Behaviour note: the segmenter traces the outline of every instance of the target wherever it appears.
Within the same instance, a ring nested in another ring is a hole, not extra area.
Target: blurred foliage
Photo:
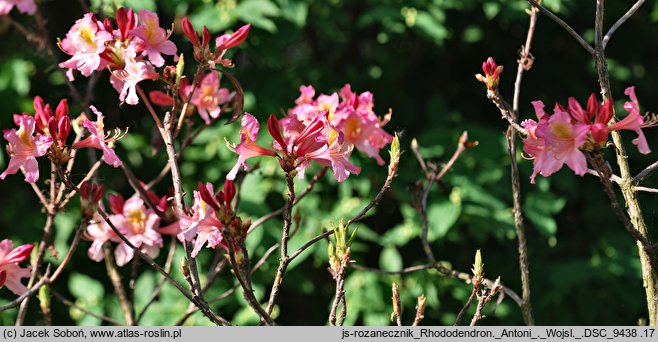
[[[111,16],[118,5],[158,10],[164,27],[188,14],[195,26],[207,25],[213,36],[247,22],[253,25],[248,41],[233,53],[236,75],[245,90],[246,109],[263,121],[269,113],[280,113],[293,106],[300,84],[313,84],[318,92],[329,93],[350,82],[354,91],[373,91],[377,114],[392,108],[395,114],[387,130],[403,132],[403,153],[399,175],[375,211],[359,224],[359,231],[353,246],[353,258],[359,265],[392,271],[426,262],[420,243],[421,219],[414,205],[416,182],[423,174],[408,147],[412,137],[417,137],[424,157],[440,163],[449,159],[463,129],[481,145],[466,152],[429,196],[430,242],[436,257],[455,269],[468,272],[474,250],[482,249],[489,277],[501,276],[503,283],[520,293],[517,247],[513,225],[509,163],[503,135],[506,126],[473,77],[484,59],[490,55],[506,67],[501,80],[501,93],[511,97],[517,52],[525,38],[528,22],[527,3],[520,0],[243,0],[110,0],[91,0],[91,8],[102,16]],[[534,186],[528,181],[533,165],[519,154],[534,310],[539,325],[634,324],[647,314],[635,244],[612,214],[596,177],[579,177],[565,169],[549,179],[539,178]],[[391,282],[399,283],[405,322],[410,321],[417,295],[426,294],[425,325],[451,324],[470,293],[470,285],[430,270],[394,276],[349,269],[346,284],[348,311],[346,324],[389,325]],[[559,26],[540,15],[532,51],[536,59],[533,69],[525,75],[521,101],[521,118],[535,117],[529,102],[540,98],[549,105],[573,95],[583,103],[590,93],[598,93],[594,67],[587,54]],[[32,96],[39,95],[51,104],[63,97],[71,98],[62,73],[44,51],[39,51],[4,19],[0,17],[0,95],[1,127],[10,127],[13,113],[31,112]],[[374,196],[385,179],[386,169],[355,153],[354,158],[364,171],[340,184],[327,175],[295,209],[301,225],[289,244],[292,251],[342,218],[350,218]],[[649,39],[657,32],[658,6],[646,5],[612,37],[607,50],[614,98],[621,107],[624,87],[635,84],[643,109],[656,111],[658,99],[649,96],[658,72],[654,67],[658,42]],[[283,325],[325,325],[334,288],[327,266],[326,241],[321,241],[290,264],[274,316]],[[154,179],[166,161],[162,154],[152,157],[150,143],[153,126],[143,105],[118,107],[117,95],[103,72],[92,102],[107,115],[108,126],[130,127],[130,134],[118,144],[118,151],[142,180]],[[103,264],[90,261],[85,254],[90,243],[83,241],[65,275],[52,287],[85,308],[121,320],[122,316]],[[226,148],[224,139],[238,141],[238,125],[217,124],[205,130],[185,154],[181,166],[186,190],[191,191],[199,180],[220,184],[237,158]],[[0,221],[4,230],[2,237],[25,243],[39,240],[45,218],[32,191],[17,174],[0,183]],[[242,181],[240,214],[254,219],[284,205],[285,182],[276,162],[263,159]],[[171,325],[187,310],[188,302],[167,284],[141,323],[149,325]],[[588,39],[593,39],[593,3],[573,0],[547,0],[543,2]],[[53,45],[83,13],[83,9],[62,6],[53,0],[42,0]],[[248,238],[248,248],[254,261],[280,239],[281,218],[268,221]],[[213,306],[236,324],[257,324],[257,319],[238,291]],[[60,254],[65,252],[80,216],[74,204],[56,219],[54,247]],[[100,321],[53,300],[55,324],[95,325]],[[483,324],[523,324],[519,308],[507,298]],[[142,264],[136,286],[138,312],[161,277]],[[256,296],[262,300],[268,294],[278,260],[273,256],[253,277]],[[108,189],[131,196],[130,188],[120,171],[103,166],[99,177]],[[209,298],[222,294],[237,283],[226,270],[208,293]],[[649,227],[655,227],[657,218],[655,196],[640,195]],[[606,11],[607,26],[626,11],[627,4],[608,1]],[[652,162],[651,157],[639,157],[634,148],[628,148],[635,172]],[[173,38],[185,56],[191,56],[191,45],[181,37],[178,23]],[[209,268],[213,253],[206,249],[198,256],[201,270]],[[175,277],[184,283],[179,271],[182,254],[179,247],[172,270]],[[39,324],[38,303],[33,300],[28,322]],[[32,28],[33,18],[13,12],[12,18]],[[198,325],[211,323],[197,312],[186,324]],[[11,310],[0,315],[3,324],[12,324],[16,311]],[[74,179],[86,172],[85,161],[79,161],[74,172]],[[89,80],[80,76],[73,86],[84,92]],[[1,305],[15,297],[3,288]],[[658,146],[655,132],[648,131],[649,145]],[[298,192],[304,189],[310,177],[297,183]],[[164,193],[171,182],[167,179],[157,190]],[[82,110],[79,103],[71,102],[73,114]],[[130,278],[130,266],[121,269],[126,279]],[[164,262],[166,246],[157,261]],[[656,179],[649,179],[647,185],[658,185]],[[7,156],[0,154],[3,169]],[[320,170],[312,168],[309,177]]]

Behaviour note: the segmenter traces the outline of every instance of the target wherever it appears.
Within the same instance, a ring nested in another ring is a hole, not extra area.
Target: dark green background
[[[312,84],[320,94],[334,92],[348,82],[356,92],[371,90],[375,96],[375,111],[382,116],[391,107],[394,115],[386,130],[401,132],[403,153],[398,177],[374,214],[361,224],[352,255],[359,265],[394,270],[426,262],[420,243],[420,217],[413,208],[413,190],[422,173],[408,145],[416,136],[426,158],[440,163],[448,160],[463,129],[481,145],[465,153],[429,196],[430,242],[437,258],[464,272],[469,271],[476,248],[482,250],[487,277],[501,276],[505,284],[520,293],[517,249],[512,218],[508,160],[503,133],[507,127],[496,108],[486,99],[484,87],[473,78],[489,55],[505,67],[499,89],[511,101],[518,50],[525,39],[528,22],[525,1],[434,0],[430,1],[367,0],[363,1],[258,0],[236,1],[106,1],[101,12],[94,0],[93,9],[111,16],[116,6],[123,5],[158,9],[163,27],[187,14],[199,30],[204,23],[214,35],[249,22],[253,25],[249,38],[233,55],[236,67],[233,71],[245,89],[246,108],[263,122],[269,113],[282,113],[293,105],[301,84]],[[634,324],[647,315],[635,243],[616,220],[596,178],[576,176],[566,168],[548,179],[538,177],[536,186],[529,183],[533,163],[520,159],[533,305],[538,325]],[[430,271],[390,277],[350,269],[346,285],[348,296],[348,324],[389,325],[391,281],[399,282],[406,323],[412,320],[416,296],[424,292],[428,299],[424,325],[451,324],[470,293],[470,286]],[[521,96],[521,118],[535,118],[529,101],[540,99],[550,108],[556,100],[564,105],[570,95],[584,103],[589,95],[598,91],[593,63],[586,53],[560,26],[540,15],[533,44],[534,66],[525,76]],[[69,97],[73,114],[83,109],[69,95],[60,69],[0,17],[0,124],[11,128],[12,113],[31,112],[31,100],[36,94],[55,106],[60,97]],[[610,41],[608,51],[613,97],[619,110],[625,100],[623,89],[635,84],[642,111],[658,109],[655,95],[658,7],[647,3]],[[302,225],[290,248],[295,248],[337,220],[350,217],[374,196],[385,178],[386,169],[355,152],[353,159],[364,171],[339,185],[328,175],[299,207]],[[276,315],[280,324],[325,325],[334,286],[326,267],[326,242],[322,241],[287,272]],[[152,158],[149,145],[153,124],[143,105],[118,107],[118,95],[109,85],[107,71],[102,74],[92,102],[106,114],[109,126],[130,127],[130,133],[116,148],[141,179],[151,180],[165,163],[163,154]],[[119,318],[120,312],[102,263],[96,263],[85,257],[89,242],[83,242],[68,270],[55,287],[71,299],[95,311]],[[188,150],[181,166],[188,192],[201,180],[220,184],[237,157],[225,148],[224,138],[236,142],[239,125],[226,126],[214,125]],[[18,175],[0,182],[0,236],[25,243],[39,240],[45,216],[39,214],[38,200]],[[241,209],[245,217],[257,217],[283,205],[285,185],[275,163],[262,159],[259,168],[245,179]],[[594,1],[546,0],[544,5],[557,12],[591,43],[593,37]],[[41,1],[53,45],[83,13],[76,1]],[[174,289],[168,286],[142,323],[146,324],[173,324],[188,305]],[[253,260],[279,240],[281,221],[271,220],[248,239]],[[234,294],[215,307],[238,325],[256,323],[240,294]],[[74,202],[57,220],[55,247],[63,254],[80,213]],[[522,324],[520,310],[507,298],[482,324]],[[130,197],[131,191],[120,171],[104,165],[98,174],[108,189]],[[100,324],[53,300],[55,324]],[[268,290],[276,268],[277,256],[253,276],[258,297]],[[159,277],[142,265],[137,302],[139,309]],[[653,161],[652,155],[640,156],[630,142],[633,134],[624,133],[634,173]],[[641,199],[650,231],[656,224],[656,196],[641,194]],[[630,4],[609,0],[605,16],[606,28],[625,12]],[[172,38],[188,59],[187,73],[192,75],[191,46],[178,31]],[[210,293],[218,295],[236,282],[230,273],[224,273]],[[33,300],[27,323],[40,324],[37,302]],[[33,28],[33,19],[13,11],[11,18]],[[212,252],[204,249],[199,258],[203,269],[208,268]],[[12,324],[16,312],[11,310],[1,315],[4,324]],[[79,76],[74,85],[84,92],[88,79]],[[73,174],[82,177],[87,163],[82,159]],[[651,147],[658,146],[654,130],[646,132]],[[209,324],[199,314],[188,323]],[[8,290],[0,290],[4,301],[15,297]],[[164,182],[158,190],[163,193],[171,182]],[[41,187],[48,172],[42,167]],[[648,179],[647,186],[658,185],[655,179]],[[143,87],[156,90],[155,82]]]

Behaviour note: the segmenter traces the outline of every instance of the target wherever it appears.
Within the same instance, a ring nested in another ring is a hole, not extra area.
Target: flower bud
[[[224,197],[224,201],[226,205],[227,208],[231,208],[231,204],[237,192],[236,189],[235,183],[231,180],[226,180],[224,184],[224,190],[223,188]]]
[[[222,35],[216,39],[216,51],[226,50],[237,46],[241,44],[247,37],[249,33],[250,28],[250,24],[248,24],[243,26],[231,35]]]
[[[210,32],[209,32],[208,28],[204,25],[202,31],[202,41],[201,43],[202,47],[207,48],[209,47],[209,42],[211,38]]]
[[[192,43],[194,47],[198,47],[201,45],[199,39],[199,35],[198,33],[193,27],[187,16],[182,18],[182,27],[185,34]]]
[[[70,119],[68,116],[64,116],[59,119],[57,130],[57,133],[59,141],[59,142],[62,146],[65,145],[66,141],[71,129],[71,124]]]
[[[57,120],[61,119],[64,116],[68,115],[69,110],[68,101],[67,99],[61,99],[57,107],[55,112],[55,116]]]

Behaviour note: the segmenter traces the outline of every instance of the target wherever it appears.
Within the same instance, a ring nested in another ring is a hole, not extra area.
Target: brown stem
[[[171,170],[171,174],[175,192],[174,201],[178,217],[183,217],[186,213],[183,200],[183,196],[184,190],[182,184],[182,179],[178,165],[171,126],[173,124],[171,114],[168,112],[165,116],[165,126],[160,131],[166,146],[166,151],[168,156],[168,160]],[[194,294],[200,301],[204,302],[203,296],[200,285],[199,275],[195,258],[191,256],[192,247],[190,241],[185,241],[183,245],[187,256],[192,283],[192,289]],[[144,96],[142,96],[143,101],[149,105],[147,107],[152,108],[148,99]]]
[[[633,231],[637,231],[645,241],[648,237],[648,231],[637,195],[637,191],[632,185],[633,177],[629,166],[623,141],[618,131],[612,131],[611,134],[615,148],[616,157],[620,172],[621,182],[620,186],[626,205],[627,212],[633,227]],[[642,272],[643,284],[645,291],[650,325],[658,324],[656,320],[658,313],[658,307],[655,300],[658,290],[657,268],[654,254],[648,252],[641,241],[636,237]],[[610,98],[610,83],[603,42],[603,17],[605,5],[603,0],[597,0],[596,7],[595,32],[595,52],[594,56],[602,95],[604,100]],[[627,219],[625,215],[622,216]]]
[[[101,165],[102,164],[102,160],[97,160],[92,166],[83,179],[79,182],[77,186],[80,187],[84,182],[88,181],[93,178],[95,173]],[[61,208],[65,207],[74,196],[75,196],[76,192],[72,190],[65,196],[64,197],[60,203],[59,201],[58,207]],[[70,174],[70,171],[66,172]]]
[[[164,128],[164,127],[156,112],[153,107],[148,98],[144,92],[139,85],[136,85],[136,90],[140,97],[143,101],[146,106],[148,111],[152,117],[157,127],[161,132]]]
[[[51,288],[50,291],[53,296],[65,305],[76,309],[88,315],[96,318],[113,325],[119,326],[124,324],[110,317],[98,314],[83,307],[71,301],[66,298],[60,293],[54,289]]]
[[[453,324],[453,326],[457,326],[459,323],[463,315],[471,305],[476,296],[479,289],[479,284],[477,287],[475,283],[474,283],[472,291],[467,301],[459,312]]]
[[[657,170],[658,170],[658,161],[655,162],[648,166],[640,172],[632,179],[631,184],[632,186],[636,186],[641,182],[652,174]]]
[[[48,281],[51,285],[61,274],[66,266],[70,261],[78,245],[82,235],[86,227],[86,222],[81,221],[79,226],[76,230],[73,239],[69,248],[66,254],[62,260],[60,264],[49,278]]]
[[[0,313],[5,311],[13,308],[23,303],[30,297],[37,293],[41,287],[46,284],[48,280],[47,278],[48,272],[47,269],[43,278],[42,278],[31,287],[29,287],[29,290],[21,295],[17,298],[10,302],[0,307]]]
[[[324,167],[319,173],[315,175],[309,183],[304,191],[295,197],[294,204],[295,205],[301,201],[304,197],[310,193],[316,183],[320,179],[325,175],[327,171],[327,167]],[[259,218],[252,222],[248,232],[248,236],[254,229],[261,225],[268,220],[279,215],[285,211],[287,207],[287,204],[282,207]]]
[[[200,308],[203,313],[214,323],[218,325],[230,325],[230,322],[215,313],[209,308],[207,303],[192,295],[177,281],[157,263],[151,258],[134,245],[131,241],[126,238],[111,221],[107,213],[102,208],[98,208],[97,212],[108,225],[121,241],[134,251],[134,253],[145,261],[149,266],[153,268],[165,277],[169,283],[170,283],[190,301]],[[65,182],[67,186],[79,193],[80,189],[66,177],[61,168],[57,168],[57,173],[61,180]]]
[[[345,273],[347,265],[346,263],[342,263],[337,273],[334,277],[335,279],[335,294],[329,316],[329,323],[332,327],[337,325],[337,310],[340,303],[344,303],[343,299],[345,295],[344,289],[344,285]],[[343,305],[343,310],[346,310],[345,305]],[[342,315],[344,316],[344,312]]]
[[[124,318],[124,324],[132,327],[135,323],[133,314],[132,303],[129,299],[121,280],[121,277],[118,271],[110,243],[106,242],[103,246],[105,265],[113,287],[119,301]]]
[[[294,177],[292,173],[288,172],[286,175],[286,180],[288,191],[286,206],[283,215],[283,224],[281,241],[280,246],[280,257],[275,279],[272,286],[266,312],[271,314],[278,296],[285,272],[290,261],[288,253],[288,246],[289,234],[292,221],[292,210],[295,200]]]
[[[617,20],[602,39],[602,48],[604,51],[611,37],[621,25],[627,21],[641,6],[646,0],[638,0],[621,18]]]
[[[522,293],[522,298],[523,302],[522,309],[523,318],[526,325],[534,325],[534,321],[530,297],[530,288],[529,267],[524,224],[523,219],[521,200],[521,185],[516,155],[517,154],[516,133],[514,126],[510,125],[507,132],[506,137],[511,164],[510,166],[511,174],[512,192],[515,228],[518,243],[519,265],[521,275]],[[522,80],[524,72],[532,66],[534,59],[530,53],[530,49],[537,21],[537,10],[531,6],[529,26],[525,44],[522,48],[518,62],[513,101],[512,121],[518,122],[519,104]]]
[[[55,208],[56,192],[56,184],[55,165],[51,162],[50,193],[48,205],[46,208],[47,212],[47,217],[45,222],[43,235],[38,247],[37,257],[32,265],[32,269],[28,284],[28,288],[32,286],[35,283],[43,263],[46,251],[50,245],[54,226],[54,220],[57,213]],[[29,303],[31,297],[29,295],[21,304],[17,315],[16,326],[22,326],[26,316]]]
[[[243,289],[243,293],[244,297],[252,308],[260,317],[266,324],[271,326],[276,324],[269,314],[264,310],[253,293],[253,289],[250,283],[244,278],[242,270],[235,257],[235,252],[232,241],[231,243],[228,243],[229,249],[229,258],[232,268],[237,279]]]
[[[561,26],[582,46],[590,55],[595,56],[595,50],[572,28],[565,22],[543,6],[535,0],[527,0],[530,4],[538,9],[552,20]]]
[[[150,298],[137,316],[136,323],[139,324],[139,323],[147,311],[149,307],[153,304],[158,297],[166,280],[166,279],[163,275],[159,281]],[[176,246],[177,246],[176,237],[172,237],[172,240],[170,244],[170,248],[166,259],[164,268],[165,272],[169,273],[171,269],[173,262],[173,258],[175,254]],[[190,305],[195,305],[191,303]]]

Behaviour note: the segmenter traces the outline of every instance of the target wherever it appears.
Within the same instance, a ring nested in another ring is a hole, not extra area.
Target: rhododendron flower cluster
[[[30,244],[22,245],[16,248],[13,248],[13,242],[8,239],[4,240],[0,241],[0,288],[7,285],[7,288],[17,295],[21,295],[27,291],[26,286],[21,283],[21,278],[26,278],[30,276],[30,266],[23,268],[17,265],[29,257],[34,245]]]
[[[30,183],[35,183],[39,177],[39,170],[36,158],[47,154],[54,141],[58,148],[64,147],[72,125],[68,116],[68,103],[66,99],[61,100],[54,112],[50,105],[45,103],[41,97],[36,96],[33,103],[35,111],[34,117],[26,113],[14,114],[14,122],[20,128],[4,130],[3,136],[9,143],[7,150],[11,158],[7,169],[0,175],[0,179],[4,179],[8,174],[15,174],[23,166],[26,175],[25,180]],[[51,151],[50,157],[59,156],[59,152]]]
[[[180,218],[180,227],[182,231],[177,237],[182,241],[194,241],[194,246],[191,254],[194,258],[205,244],[209,248],[221,247],[229,251],[228,244],[233,240],[244,242],[250,223],[249,221],[243,223],[240,217],[234,216],[232,202],[236,194],[236,188],[233,181],[227,180],[224,184],[223,191],[214,192],[212,183],[198,184],[198,190],[194,190],[194,203],[188,214]],[[223,232],[224,228],[231,235],[224,237]]]
[[[312,160],[324,166],[331,166],[337,181],[342,182],[351,174],[358,174],[361,169],[348,161],[354,147],[374,158],[380,166],[384,163],[378,151],[392,141],[393,137],[381,128],[390,120],[390,113],[381,120],[372,110],[374,105],[372,93],[366,92],[358,95],[352,92],[348,83],[340,92],[341,101],[338,94],[326,95],[322,94],[314,101],[315,91],[312,86],[301,86],[301,96],[296,100],[297,106],[289,110],[288,116],[279,120],[272,114],[268,120],[268,131],[274,140],[272,149],[264,148],[256,143],[260,126],[255,117],[247,113],[242,119],[241,140],[237,146],[230,145],[229,148],[239,155],[238,161],[226,178],[234,180],[240,167],[248,170],[245,160],[257,156],[276,156],[285,172],[296,171],[301,178]]]
[[[142,198],[135,194],[126,201],[122,195],[109,195],[110,208],[113,214],[109,216],[109,220],[123,236],[143,252],[153,258],[157,257],[160,249],[163,245],[162,234],[169,233],[168,227],[160,227],[161,220],[157,213],[146,205]],[[119,243],[114,253],[117,265],[122,266],[129,262],[134,256],[134,250],[129,246],[114,232],[106,221],[97,216],[89,224],[86,229],[85,237],[93,241],[88,251],[88,256],[95,261],[101,261],[104,257],[102,247],[105,242],[109,241]],[[156,204],[156,209],[162,212],[166,210],[166,196],[160,198],[149,190],[148,195],[152,203]]]
[[[121,161],[117,156],[115,152],[111,147],[119,137],[115,134],[114,136],[106,135],[104,128],[103,114],[93,106],[89,107],[97,116],[97,120],[93,122],[87,118],[84,118],[82,123],[83,127],[87,129],[90,135],[83,140],[73,144],[72,148],[80,148],[89,147],[99,149],[103,152],[102,160],[109,165],[116,167],[122,165]]]
[[[0,16],[8,14],[12,10],[14,6],[22,13],[25,13],[29,15],[34,15],[37,9],[36,5],[34,0],[0,0]]]
[[[145,9],[136,14],[131,9],[127,11],[121,7],[116,14],[116,30],[108,18],[102,22],[94,17],[93,13],[88,13],[76,22],[59,44],[61,49],[72,58],[58,65],[68,69],[67,75],[69,79],[73,80],[73,69],[78,70],[85,76],[90,76],[92,72],[108,68],[113,72],[110,80],[113,86],[120,94],[120,100],[133,105],[139,103],[135,87],[140,81],[150,79],[157,79],[158,75],[153,68],[164,65],[162,54],[176,56],[177,47],[168,39],[170,33],[160,28],[158,15]]]
[[[211,124],[212,119],[218,118],[222,111],[222,106],[229,104],[235,99],[235,93],[226,88],[220,87],[220,82],[221,78],[219,72],[213,70],[208,73],[203,74],[198,82],[198,86],[192,95],[193,86],[188,82],[187,78],[182,79],[180,83],[178,94],[183,102],[189,101],[196,109],[201,117],[207,125]],[[152,103],[162,106],[173,106],[174,98],[161,91],[157,90],[149,92],[149,98]]]
[[[533,102],[538,121],[530,119],[524,121],[520,124],[526,129],[528,134],[524,140],[524,151],[534,159],[534,170],[530,180],[534,184],[537,173],[547,177],[556,172],[566,163],[577,175],[584,175],[587,170],[587,163],[584,151],[590,151],[605,146],[610,131],[619,130],[631,130],[637,133],[637,138],[632,141],[641,153],[648,154],[650,150],[641,128],[654,124],[646,121],[639,111],[639,106],[635,92],[634,87],[629,87],[624,92],[631,99],[625,103],[624,107],[629,113],[625,118],[617,122],[610,124],[614,116],[612,101],[608,98],[602,105],[592,93],[585,110],[574,98],[569,98],[569,104],[568,109],[556,103],[553,114],[547,114],[544,110],[544,104],[540,101]]]

